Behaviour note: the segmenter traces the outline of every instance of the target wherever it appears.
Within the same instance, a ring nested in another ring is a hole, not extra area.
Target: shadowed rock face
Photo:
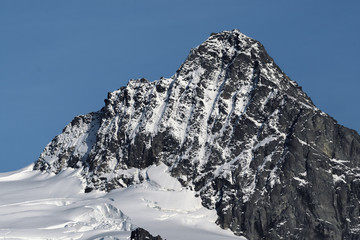
[[[155,236],[157,237],[152,236],[149,232],[141,228],[138,228],[131,232],[130,240],[164,240],[159,236]]]
[[[66,167],[81,168],[87,183],[86,191],[97,189],[109,191],[115,188],[124,187],[144,180],[141,176],[124,174],[124,170],[130,168],[140,169],[162,162],[170,167],[171,174],[185,186],[195,189],[201,198],[204,206],[217,211],[218,217],[217,223],[224,228],[229,228],[236,234],[246,236],[250,239],[360,239],[359,211],[360,189],[360,137],[356,132],[340,125],[332,118],[315,107],[310,99],[295,82],[288,78],[278,67],[259,42],[235,30],[214,34],[202,44],[192,50],[186,60],[173,77],[150,82],[145,79],[131,80],[127,86],[108,94],[104,108],[98,112],[76,117],[45,149],[33,168],[57,173]]]

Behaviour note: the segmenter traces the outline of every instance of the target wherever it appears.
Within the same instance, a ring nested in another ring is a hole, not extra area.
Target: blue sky
[[[341,1],[321,0],[315,1],[261,0],[185,0],[181,1],[145,0],[0,0],[0,172],[15,170],[27,166],[36,160],[48,142],[60,132],[77,115],[99,110],[108,92],[126,85],[129,79],[144,77],[153,80],[173,75],[192,48],[200,44],[212,33],[236,28],[245,34],[260,41],[284,72],[299,84],[319,108],[338,120],[340,124],[360,131],[360,81],[358,71],[360,67],[360,1]]]

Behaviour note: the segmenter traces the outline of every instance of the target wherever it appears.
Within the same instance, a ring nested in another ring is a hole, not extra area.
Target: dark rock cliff
[[[131,232],[130,240],[163,240],[159,235],[155,237],[150,234],[149,232],[142,228],[137,228]]]
[[[288,78],[278,67],[259,42],[235,30],[214,34],[206,41],[192,50],[186,60],[173,77],[152,82],[142,79],[130,81],[127,86],[108,94],[104,108],[98,112],[76,117],[45,149],[35,164],[35,169],[57,173],[66,167],[81,168],[87,183],[86,191],[97,189],[109,191],[115,188],[124,187],[145,180],[140,176],[123,174],[123,170],[130,168],[142,169],[161,162],[169,166],[172,175],[184,185],[197,191],[205,207],[216,210],[218,214],[218,224],[250,239],[360,239],[359,205],[360,195],[360,137],[356,132],[340,125],[332,118],[315,107],[310,99],[295,82]]]

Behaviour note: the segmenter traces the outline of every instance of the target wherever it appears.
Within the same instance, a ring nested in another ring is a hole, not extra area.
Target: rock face
[[[221,227],[252,239],[360,239],[359,203],[360,197],[360,137],[356,132],[340,125],[332,118],[315,107],[311,100],[298,85],[282,72],[259,42],[233,30],[211,35],[209,39],[191,51],[187,59],[173,77],[150,82],[145,79],[131,80],[127,86],[108,94],[104,108],[98,112],[76,117],[45,149],[35,164],[35,169],[57,173],[66,167],[81,168],[87,183],[86,192],[96,189],[108,191],[146,180],[135,171],[132,175],[123,173],[129,168],[140,169],[162,162],[170,167],[171,174],[185,186],[197,190],[204,206],[210,209],[216,209],[218,216],[217,222]]]
[[[152,236],[149,232],[141,228],[138,228],[131,232],[130,240],[164,240],[159,236],[155,236],[157,237]]]

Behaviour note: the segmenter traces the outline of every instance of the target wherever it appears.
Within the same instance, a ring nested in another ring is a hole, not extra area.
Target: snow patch
[[[334,174],[332,175],[333,179],[333,183],[336,184],[336,183],[341,182],[346,183],[345,178],[345,176],[343,175],[338,175]]]
[[[293,177],[293,179],[297,181],[299,184],[299,186],[305,186],[310,183],[305,180],[297,177]]]
[[[344,165],[346,163],[351,162],[348,160],[344,160],[334,159],[334,158],[329,160],[332,162],[340,165]]]

